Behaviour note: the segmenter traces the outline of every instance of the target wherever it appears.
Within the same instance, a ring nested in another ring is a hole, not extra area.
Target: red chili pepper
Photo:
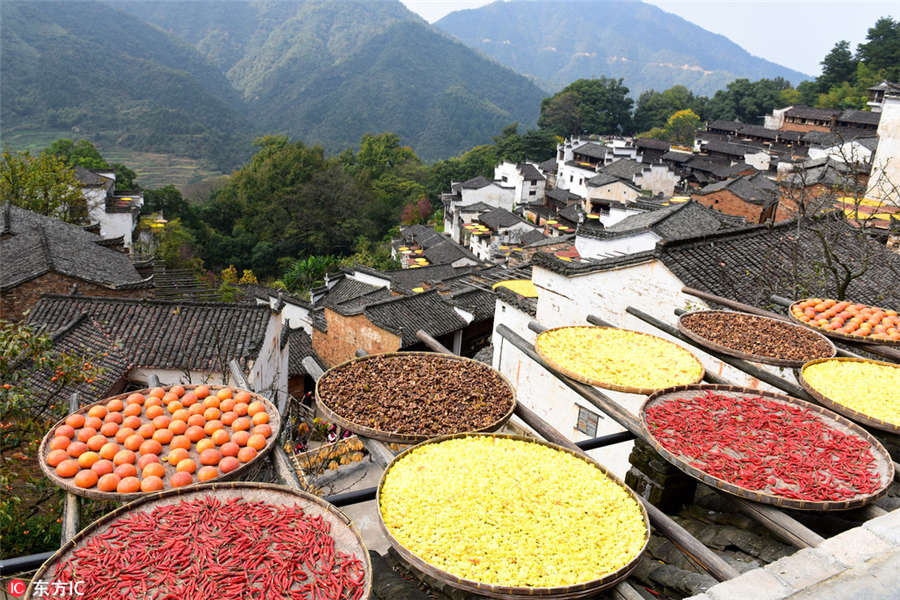
[[[320,516],[309,518],[299,506],[277,506],[234,499],[224,503],[210,496],[197,500],[172,504],[117,519],[106,532],[88,539],[67,562],[56,564],[54,581],[85,581],[85,597],[110,599],[143,598],[190,600],[194,598],[241,599],[287,599],[322,598],[330,600],[359,599],[363,592],[364,569],[359,557],[335,551],[329,523]]]
[[[881,482],[871,447],[864,439],[831,428],[815,413],[800,407],[761,397],[732,397],[707,391],[704,395],[670,400],[651,407],[646,411],[649,429],[662,446],[704,472],[747,489],[807,500],[843,500],[874,492]]]

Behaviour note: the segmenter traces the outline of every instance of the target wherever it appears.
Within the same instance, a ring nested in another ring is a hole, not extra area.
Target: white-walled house
[[[444,231],[455,243],[462,243],[463,235],[462,225],[473,221],[477,213],[483,210],[483,207],[492,208],[502,208],[510,211],[514,210],[516,203],[516,188],[513,184],[508,185],[501,182],[491,181],[481,175],[464,182],[452,182],[451,187],[452,192],[441,195],[444,213]],[[474,207],[468,211],[466,207]]]
[[[515,163],[504,161],[495,167],[494,180],[505,186],[513,185],[515,189],[515,205],[526,204],[543,203],[546,180],[535,163]]]
[[[86,201],[88,216],[91,222],[100,224],[100,236],[105,239],[123,238],[124,247],[131,249],[133,243],[133,235],[143,203],[143,193],[139,191],[118,194],[114,192],[116,176],[114,172],[103,170],[91,170],[76,166],[75,174],[81,185],[82,194]]]
[[[586,212],[593,212],[595,204],[600,205],[604,201],[614,201],[624,203],[633,202],[641,196],[641,189],[631,182],[606,173],[602,172],[586,181],[583,207]]]
[[[618,256],[653,251],[659,241],[668,241],[703,235],[746,226],[745,219],[724,214],[691,200],[630,216],[614,224],[601,228],[592,227],[587,223],[580,227],[576,234],[575,246],[581,257],[591,259],[603,259]]]
[[[872,171],[870,175],[866,197],[879,201],[900,206],[900,141],[900,88],[895,83],[894,88],[884,92],[881,108],[881,116],[877,131],[878,139],[878,145],[872,160]]]

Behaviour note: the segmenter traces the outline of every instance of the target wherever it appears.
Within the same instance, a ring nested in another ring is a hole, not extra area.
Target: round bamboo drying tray
[[[789,318],[794,322],[802,326],[815,331],[830,338],[860,343],[893,346],[900,346],[900,340],[878,339],[873,339],[867,336],[862,336],[842,333],[833,331],[829,331],[814,325],[812,325],[797,318],[793,313],[795,306],[805,300],[801,300],[791,304],[787,312]]]
[[[46,462],[49,443],[56,429],[64,423],[68,415],[52,426],[43,439],[38,450],[39,462],[42,471],[54,484],[69,492],[93,499],[112,501],[131,501],[156,492],[121,493],[100,491],[94,488],[81,488],[74,485],[73,478],[62,478]],[[235,392],[247,391],[253,399],[264,403],[270,419],[269,424],[273,432],[268,436],[266,446],[251,460],[232,471],[209,481],[226,481],[235,480],[247,473],[265,457],[275,446],[281,426],[281,419],[277,409],[269,400],[255,393],[232,387]],[[114,399],[125,400],[130,394],[137,393],[147,395],[151,388],[146,388],[109,397],[95,403],[85,406],[70,414],[86,414],[94,406],[104,404]],[[160,460],[166,470],[165,481],[176,472],[175,466]],[[196,450],[196,446],[193,442],[188,450],[190,457],[199,465],[199,454]],[[230,386],[208,385],[211,392]],[[183,385],[186,391],[195,389],[199,385]],[[169,448],[169,444],[164,444],[162,456]],[[232,433],[230,425],[223,428]],[[147,418],[142,416],[142,420]]]
[[[320,392],[320,385],[328,378],[329,374],[341,369],[360,362],[376,358],[417,356],[436,357],[446,360],[462,362],[472,362],[489,369],[499,378],[509,390],[512,399],[509,408],[499,419],[487,426],[471,430],[477,432],[493,432],[499,430],[510,418],[515,410],[516,402],[515,390],[507,378],[489,366],[469,358],[452,355],[438,354],[430,352],[395,352],[369,355],[349,360],[328,370],[317,381],[315,389],[316,405],[326,420],[358,435],[388,443],[409,444],[414,444],[422,442],[441,434],[430,435],[422,434],[411,434],[381,430],[362,425],[340,415],[325,403]]]
[[[832,511],[854,509],[868,504],[886,493],[893,480],[894,474],[893,462],[887,451],[877,439],[856,424],[827,409],[793,397],[744,387],[713,384],[702,384],[672,387],[649,396],[641,407],[640,414],[643,428],[647,433],[647,441],[667,460],[682,471],[704,483],[742,498],[786,508],[815,511]],[[650,406],[682,395],[686,392],[702,393],[706,390],[737,395],[753,395],[796,406],[817,414],[830,427],[863,439],[870,444],[882,483],[881,488],[875,493],[841,501],[820,501],[800,500],[748,489],[708,474],[704,471],[690,465],[688,461],[675,455],[660,444],[650,431],[647,422],[646,411]]]
[[[681,333],[695,342],[712,350],[738,358],[764,364],[785,367],[800,367],[808,361],[785,359],[748,353],[725,346],[708,339],[684,325],[682,320],[691,315],[703,314],[744,315],[750,317],[767,320],[790,326],[797,329],[804,334],[811,333],[828,344],[831,350],[830,354],[819,358],[828,358],[836,356],[836,349],[834,345],[828,338],[818,331],[809,328],[762,316],[739,312],[716,310],[703,310],[683,314],[679,317],[677,325],[678,329]]]
[[[798,372],[798,378],[801,385],[810,395],[823,405],[838,413],[863,425],[891,433],[900,434],[900,424],[891,423],[874,417],[849,407],[826,396],[811,385],[803,376],[803,371],[808,366],[829,360],[847,362],[866,362],[900,369],[897,364],[880,361],[848,357],[819,359],[808,362]],[[900,391],[896,391],[899,396]]]
[[[621,385],[596,379],[592,379],[558,362],[551,356],[543,352],[536,340],[534,347],[537,354],[555,370],[579,382],[611,390],[627,393],[647,395],[652,394],[664,388],[651,388]],[[705,374],[705,370],[702,364],[691,352],[675,343],[655,335],[629,330],[621,329],[630,333],[656,339],[671,345],[690,355],[700,368],[699,376],[692,383],[701,382]],[[563,329],[582,328],[598,330],[615,330],[620,328],[599,326],[564,326],[546,330],[538,335],[538,339],[546,333]]]
[[[521,599],[525,597],[538,597],[560,599],[574,599],[591,597],[603,590],[613,586],[627,578],[636,567],[649,542],[650,534],[649,520],[645,508],[636,494],[622,481],[593,459],[587,458],[567,448],[543,441],[516,435],[491,433],[461,433],[434,438],[405,450],[394,458],[384,471],[377,489],[376,496],[380,528],[392,546],[407,563],[437,580],[469,593],[500,599]],[[595,466],[611,480],[626,490],[638,505],[643,516],[645,528],[645,542],[641,549],[628,564],[613,572],[594,580],[570,586],[544,587],[505,586],[488,584],[459,577],[432,565],[414,553],[405,548],[392,534],[385,524],[381,510],[380,496],[387,475],[393,466],[406,455],[416,449],[427,444],[439,443],[446,440],[471,436],[491,436],[524,441],[549,447],[559,451],[568,453]]]
[[[34,599],[34,582],[39,580],[50,581],[49,577],[55,570],[56,565],[69,559],[72,553],[92,536],[104,533],[117,518],[135,511],[149,511],[159,506],[176,503],[185,500],[192,500],[212,494],[222,501],[240,497],[247,501],[260,501],[272,504],[292,505],[299,504],[308,515],[321,516],[331,524],[330,534],[335,541],[335,549],[356,555],[364,565],[365,573],[363,598],[369,598],[372,586],[372,568],[370,556],[360,533],[350,519],[337,508],[319,497],[285,486],[256,482],[215,482],[145,494],[143,498],[124,505],[98,519],[82,530],[51,556],[34,575],[25,595],[25,600]]]

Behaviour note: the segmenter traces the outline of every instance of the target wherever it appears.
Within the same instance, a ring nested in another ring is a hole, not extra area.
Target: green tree
[[[0,442],[0,540],[0,559],[51,550],[58,547],[60,534],[59,517],[62,511],[62,492],[35,468],[35,458],[43,436],[54,423],[66,414],[68,398],[59,398],[65,387],[74,384],[93,383],[95,377],[103,373],[95,356],[72,352],[66,353],[54,349],[50,337],[27,325],[0,320]],[[41,389],[33,389],[30,380],[35,373],[44,380]]]
[[[631,113],[634,101],[626,96],[629,91],[622,79],[602,78],[596,79],[581,79],[577,80],[553,96],[543,99],[538,125],[556,135],[564,136],[583,133],[608,134],[632,131]]]
[[[58,156],[71,166],[80,166],[90,169],[101,169],[109,166],[95,146],[90,141],[81,139],[77,142],[66,138],[60,138],[49,145],[45,151],[51,154]]]
[[[824,58],[820,63],[822,66],[822,73],[817,80],[821,90],[825,91],[829,90],[832,86],[840,84],[844,82],[855,83],[856,67],[856,62],[849,47],[849,42],[845,40],[840,40]]]
[[[885,78],[891,81],[900,81],[900,20],[895,20],[890,17],[882,17],[877,20],[873,27],[867,31],[867,42],[858,45],[856,59],[864,63],[870,68],[876,70],[883,70]]]
[[[763,79],[753,82],[745,78],[737,79],[728,84],[725,90],[718,90],[710,101],[708,119],[714,119],[739,120],[745,123],[761,124],[762,117],[781,105],[780,95],[782,91],[791,88],[791,83],[780,77],[773,79]]]
[[[300,293],[305,292],[321,283],[328,271],[338,266],[339,260],[333,256],[312,255],[298,260],[293,263],[282,279],[288,290],[294,293]]]
[[[635,131],[643,132],[655,127],[661,127],[665,125],[669,117],[680,110],[691,109],[697,114],[701,114],[702,101],[683,85],[676,85],[661,93],[654,90],[648,90],[642,93],[638,100],[633,119]]]
[[[682,145],[689,146],[693,145],[696,133],[700,123],[700,117],[690,109],[675,112],[668,120],[665,129],[665,139]]]
[[[516,163],[520,163],[528,160],[540,162],[555,156],[558,138],[549,131],[542,129],[530,130],[523,134],[518,134],[518,123],[513,123],[503,129],[499,135],[494,137],[495,151],[499,162],[504,160]]]
[[[70,223],[83,223],[87,216],[86,202],[72,168],[57,156],[44,152],[36,157],[27,152],[16,155],[5,150],[0,161],[0,203],[7,202],[43,215],[56,217]]]

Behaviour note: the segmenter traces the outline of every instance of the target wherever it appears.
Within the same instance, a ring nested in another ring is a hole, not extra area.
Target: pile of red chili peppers
[[[824,423],[818,415],[801,407],[760,397],[734,397],[709,391],[701,395],[664,401],[646,409],[646,416],[651,434],[667,450],[705,473],[749,490],[760,491],[793,499],[819,501],[848,499],[877,492],[881,483],[870,444],[860,437],[843,433]]]
[[[56,565],[55,582],[85,581],[84,597],[111,600],[136,598],[162,600],[211,599],[296,600],[302,599],[357,600],[363,595],[365,574],[363,564],[356,556],[336,551],[329,524],[321,516],[309,517],[300,506],[279,506],[236,499],[224,502],[207,495],[200,499],[161,506],[147,512],[135,512],[116,520],[106,532],[92,537],[65,562]]]

